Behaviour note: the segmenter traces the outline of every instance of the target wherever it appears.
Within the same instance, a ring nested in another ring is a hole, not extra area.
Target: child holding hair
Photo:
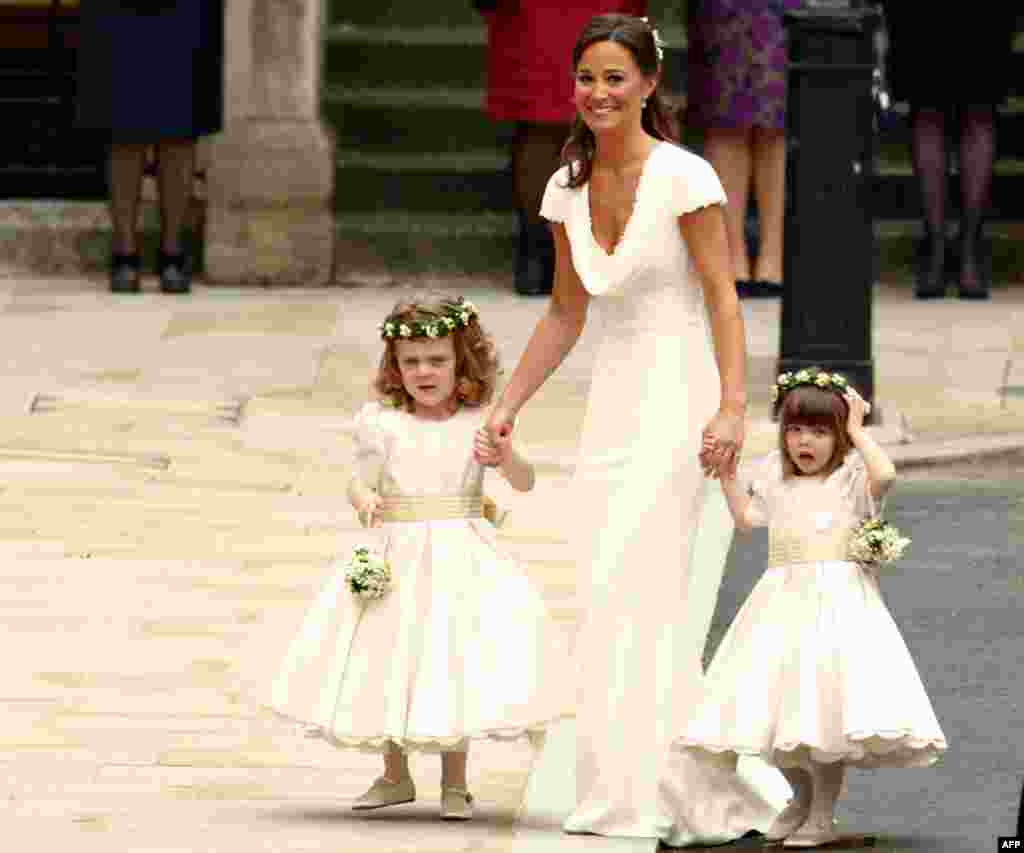
[[[744,492],[733,477],[720,482],[738,530],[769,527],[769,566],[728,628],[707,674],[705,696],[673,743],[674,748],[715,754],[756,755],[781,769],[795,794],[765,835],[787,847],[817,847],[839,841],[832,818],[847,767],[929,766],[947,748],[945,739],[908,650],[880,594],[877,575],[868,565],[851,561],[848,548],[852,533],[863,520],[874,516],[896,473],[892,461],[862,426],[868,406],[843,376],[812,368],[780,376],[775,390],[780,412],[780,451],[771,454],[762,473]]]
[[[349,499],[366,527],[379,528],[380,548],[392,571],[392,586],[380,599],[361,604],[346,587],[345,570],[337,572],[312,606],[273,683],[270,708],[336,746],[383,752],[384,773],[351,807],[359,811],[414,801],[415,790],[408,763],[409,750],[441,753],[441,818],[470,819],[473,799],[466,786],[466,760],[470,739],[537,737],[565,712],[569,679],[568,656],[548,619],[544,604],[519,565],[497,550],[494,526],[486,516],[482,466],[497,468],[515,490],[529,491],[535,482],[532,466],[513,447],[491,448],[483,427],[496,382],[497,360],[493,343],[480,324],[476,308],[464,299],[431,292],[398,302],[380,327],[384,348],[374,387],[382,401],[364,404],[354,420],[357,468],[348,488]]]

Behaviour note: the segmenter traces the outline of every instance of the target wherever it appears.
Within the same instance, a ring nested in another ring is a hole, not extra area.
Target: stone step
[[[507,209],[469,212],[421,212],[383,207],[378,210],[338,212],[335,222],[338,251],[339,281],[387,283],[408,276],[432,274],[508,278],[512,273],[517,237],[517,217]],[[21,201],[0,203],[0,255],[4,260],[4,269],[44,275],[101,274],[106,270],[111,235],[106,207],[102,202]],[[919,220],[909,217],[876,223],[880,276],[885,281],[908,280],[912,273],[913,245],[920,233]],[[990,222],[996,281],[1020,282],[1024,276],[1024,220]],[[146,245],[154,252],[159,235],[154,211],[150,210],[144,218]]]
[[[364,214],[339,214],[336,218],[340,280],[400,281],[403,275],[463,275],[506,278],[512,275],[518,225],[515,215],[484,212],[477,215],[459,214],[414,215],[405,211]],[[914,246],[921,233],[920,221],[914,219],[877,222],[875,228],[880,280],[888,282],[909,281],[913,275]],[[1000,282],[1020,282],[1024,277],[1024,222],[993,222],[986,229],[992,241],[995,281]],[[955,233],[956,223],[951,220],[950,227]]]
[[[481,89],[463,88],[420,89],[412,88],[355,88],[334,83],[325,87],[321,103],[324,120],[333,128],[339,148],[382,153],[426,153],[477,150],[504,146],[514,131],[511,123],[492,121],[484,111],[485,92]],[[1013,98],[1002,111],[999,120],[999,157],[1003,159],[1024,158],[1024,98]],[[910,163],[909,128],[904,116],[879,136],[878,146],[880,158],[887,161]],[[702,147],[702,136],[697,130],[687,130],[684,143],[697,151]]]
[[[455,152],[437,152],[426,155],[367,152],[349,149],[337,152],[337,186],[345,186],[345,192],[336,197],[336,209],[339,213],[387,209],[415,212],[454,212],[505,211],[512,207],[512,198],[507,155],[496,149]],[[886,219],[905,219],[917,217],[919,209],[919,193],[916,180],[908,163],[878,161],[874,182],[874,200],[876,216]],[[1024,220],[1024,160],[1003,160],[996,163],[992,192],[992,217],[1001,220]],[[951,175],[948,196],[953,207],[959,196],[957,175]]]
[[[486,80],[486,30],[481,22],[471,22],[447,26],[431,21],[418,25],[396,25],[382,21],[362,25],[343,23],[327,27],[325,38],[324,75],[326,83],[359,87],[448,88],[483,88]],[[679,92],[685,88],[687,40],[685,26],[665,25],[658,28],[665,41],[664,79],[670,90]],[[1012,93],[1024,94],[1024,37],[1017,39],[1010,78]]]
[[[364,27],[467,27],[479,25],[481,17],[469,0],[436,0],[427,4],[413,0],[390,0],[369,4],[354,3],[349,0],[328,0],[326,8],[328,24]],[[684,4],[676,0],[649,0],[647,6],[649,15],[660,29],[679,23],[678,17]]]
[[[325,36],[324,79],[326,85],[365,88],[453,89],[485,87],[487,52],[485,28],[481,25],[454,27],[427,26],[414,28],[360,27],[342,25],[329,28]],[[662,30],[666,42],[663,79],[670,91],[680,91],[685,75],[685,36],[681,30]]]

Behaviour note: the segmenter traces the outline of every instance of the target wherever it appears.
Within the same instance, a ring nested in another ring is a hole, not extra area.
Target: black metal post
[[[845,374],[867,400],[874,401],[874,376],[871,340],[872,293],[875,277],[876,259],[870,198],[875,150],[873,127],[872,74],[875,66],[874,33],[880,18],[875,10],[822,4],[788,12],[785,16],[788,38],[786,211],[784,237],[784,269],[779,372],[815,366]]]

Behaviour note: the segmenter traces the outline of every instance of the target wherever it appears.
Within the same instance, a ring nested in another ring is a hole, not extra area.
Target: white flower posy
[[[368,601],[382,598],[390,589],[392,577],[391,570],[387,561],[374,554],[367,547],[356,547],[346,569],[346,581],[351,591],[357,598]]]
[[[875,565],[892,562],[901,558],[911,540],[907,537],[902,536],[897,528],[879,518],[866,519],[856,530],[849,541],[849,556],[851,560],[858,563]]]

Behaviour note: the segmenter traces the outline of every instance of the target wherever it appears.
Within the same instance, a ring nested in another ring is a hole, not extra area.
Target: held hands
[[[744,439],[744,421],[742,413],[720,409],[704,429],[702,445],[699,455],[699,460],[705,476],[717,479],[731,479],[735,477]]]
[[[851,438],[855,437],[863,428],[864,417],[871,412],[871,405],[865,401],[853,387],[849,385],[843,395],[848,405],[849,411],[847,422],[847,431]]]
[[[374,517],[376,512],[380,505],[381,501],[381,497],[375,491],[366,489],[354,503],[354,507],[361,523],[368,528],[376,526],[380,526],[381,522]]]
[[[486,424],[477,431],[474,441],[474,457],[477,462],[488,467],[500,467],[508,460],[511,452],[511,437],[515,419],[510,413],[503,409],[497,407],[491,414]]]

